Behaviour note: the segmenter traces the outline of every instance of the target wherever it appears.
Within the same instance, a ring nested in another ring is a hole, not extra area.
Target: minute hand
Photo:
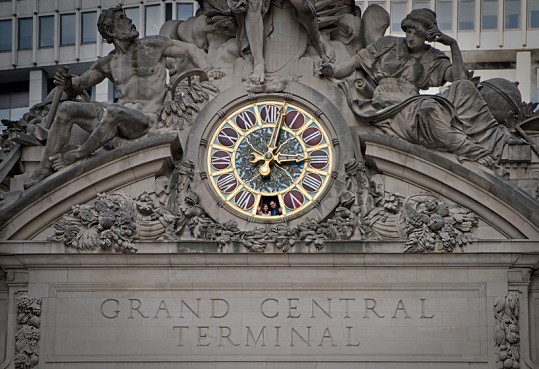
[[[284,119],[284,112],[286,108],[286,104],[283,104],[278,117],[268,145],[268,151],[272,153],[276,150],[277,142],[279,135]]]

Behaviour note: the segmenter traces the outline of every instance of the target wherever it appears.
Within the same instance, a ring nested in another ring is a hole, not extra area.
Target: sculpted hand
[[[335,65],[331,63],[323,63],[318,69],[319,75],[323,76],[324,77],[329,77],[327,78],[333,77],[335,70]]]
[[[432,30],[434,31],[429,31],[427,35],[427,38],[434,38],[434,42],[438,42],[444,45],[448,46],[452,44],[452,43],[456,43],[456,40],[438,30]]]
[[[65,69],[61,68],[59,68],[56,72],[54,77],[54,81],[55,85],[59,86],[63,86],[64,90],[69,90],[72,86],[72,76]]]

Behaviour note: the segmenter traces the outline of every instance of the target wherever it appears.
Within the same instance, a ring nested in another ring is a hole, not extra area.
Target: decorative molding
[[[495,344],[496,368],[510,369],[513,368],[520,369],[520,346],[519,323],[519,296],[511,292],[506,295],[497,298],[494,308],[494,315],[496,320],[495,325]]]
[[[41,308],[42,300],[38,298],[30,298],[26,292],[22,292],[17,295],[17,328],[15,338],[15,355],[13,360],[16,369],[30,369],[36,367],[39,362],[39,346],[41,317]]]

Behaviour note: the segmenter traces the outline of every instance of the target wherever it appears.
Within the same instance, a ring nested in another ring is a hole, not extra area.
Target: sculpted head
[[[114,38],[122,40],[137,38],[139,34],[132,22],[125,14],[124,10],[120,5],[115,7],[104,10],[99,17],[97,25],[99,32],[108,43],[112,43]]]
[[[438,27],[436,19],[436,13],[432,10],[425,8],[420,9],[415,9],[411,11],[401,23],[401,27],[404,32],[411,28],[415,29],[416,33],[424,37],[427,41],[431,42],[434,41],[435,36],[431,35],[433,31],[438,31]]]

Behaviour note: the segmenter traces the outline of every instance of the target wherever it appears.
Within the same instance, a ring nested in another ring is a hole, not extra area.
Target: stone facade
[[[71,100],[66,102],[60,93],[34,108],[19,122],[9,122],[0,169],[4,185],[0,217],[0,368],[220,368],[271,368],[460,369],[537,368],[539,333],[539,291],[537,279],[539,229],[537,125],[536,104],[523,103],[511,82],[496,80],[479,85],[457,78],[464,70],[458,46],[437,30],[431,11],[411,12],[402,28],[430,29],[439,42],[450,44],[453,61],[422,43],[384,38],[380,29],[389,19],[376,5],[364,14],[340,14],[341,8],[317,3],[306,9],[294,2],[262,8],[265,71],[257,68],[249,50],[249,11],[243,5],[213,2],[190,22],[166,24],[161,32],[173,38],[139,39],[119,8],[110,13],[127,36],[104,29],[117,50],[80,77],[59,73],[56,80]],[[416,94],[416,89],[448,80],[468,90],[477,125],[466,126],[460,104],[444,95],[427,97]],[[86,101],[83,89],[107,76],[122,90],[122,100],[114,107]],[[381,57],[397,55],[412,81],[386,75],[388,62],[368,77],[367,54],[379,45],[383,51],[371,55],[374,70]],[[418,53],[432,73],[444,72],[426,82],[410,54]],[[165,87],[164,57],[187,56],[197,69],[183,60],[167,60],[173,84]],[[56,138],[78,124],[92,135]],[[377,111],[376,97],[396,97],[396,103]],[[422,130],[419,139],[402,135],[410,126]],[[485,92],[486,85],[499,94],[494,103]],[[395,96],[378,88],[399,87]],[[147,89],[126,88],[148,82]]]

